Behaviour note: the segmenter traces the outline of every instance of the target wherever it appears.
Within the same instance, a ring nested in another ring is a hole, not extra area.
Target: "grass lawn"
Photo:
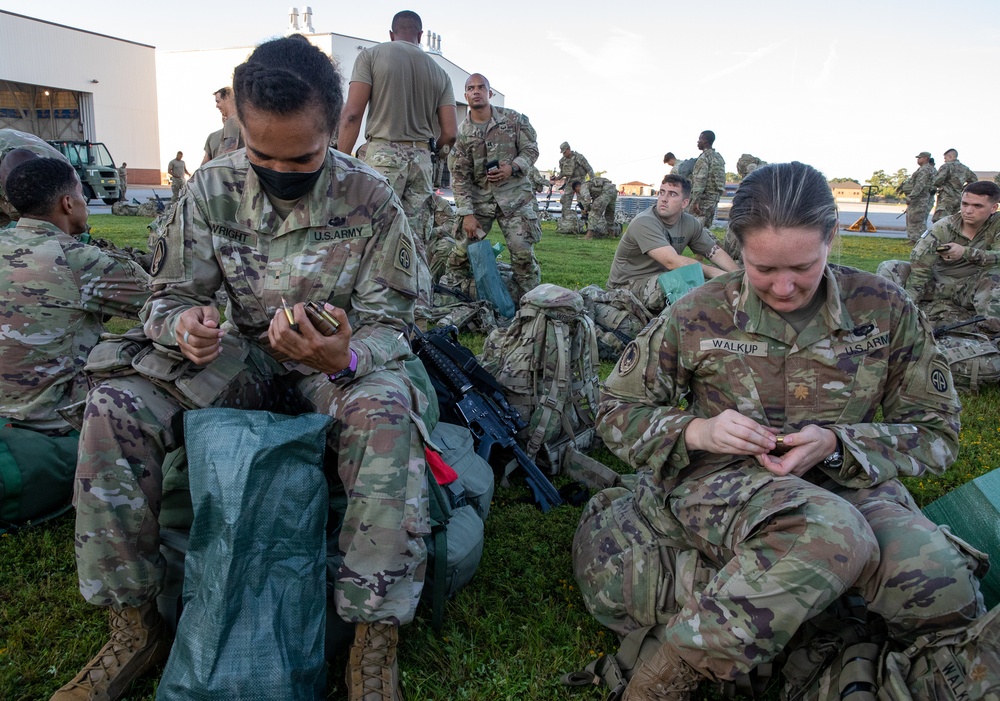
[[[429,628],[429,611],[422,608],[415,623],[401,630],[401,673],[406,699],[543,700],[567,699],[596,700],[604,697],[597,689],[568,690],[559,683],[560,674],[581,668],[597,655],[617,649],[616,637],[596,624],[586,612],[572,577],[570,544],[582,507],[562,506],[545,515],[519,500],[528,490],[498,490],[486,529],[487,539],[482,566],[471,585],[448,603],[444,628],[439,636]],[[106,612],[85,604],[77,589],[73,549],[73,517],[69,515],[0,540],[0,700],[43,700],[73,676],[108,638]],[[1000,449],[1000,394],[992,387],[977,396],[965,396],[960,458],[945,475],[905,479],[921,506],[990,469]],[[616,242],[554,234],[554,223],[543,224],[544,238],[536,249],[545,281],[573,288],[606,281]],[[908,257],[908,246],[901,240],[849,237],[836,241],[830,261],[873,271],[883,259]],[[91,218],[93,235],[144,248],[148,220],[100,215]],[[156,679],[150,678],[136,684],[127,699],[154,700]],[[342,664],[329,671],[330,699],[344,699]],[[597,456],[623,472],[629,469],[603,450]],[[611,363],[602,365],[602,378],[610,371]]]

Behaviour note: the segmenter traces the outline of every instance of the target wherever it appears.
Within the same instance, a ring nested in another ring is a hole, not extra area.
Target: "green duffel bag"
[[[78,433],[74,431],[65,436],[53,437],[37,431],[21,428],[7,424],[0,428],[0,534],[14,531],[23,526],[49,520],[70,510],[77,455]]]

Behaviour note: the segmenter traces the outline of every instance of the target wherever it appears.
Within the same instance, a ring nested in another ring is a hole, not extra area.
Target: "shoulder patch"
[[[166,259],[168,246],[165,235],[161,235],[156,241],[153,248],[150,269],[150,274],[154,277],[158,275],[162,270]]]
[[[619,361],[618,368],[619,375],[626,376],[638,366],[640,354],[638,346],[635,341],[631,341],[625,348]]]
[[[411,273],[413,264],[413,259],[412,250],[408,239],[400,237],[397,246],[395,257],[395,267],[400,270],[406,273]]]

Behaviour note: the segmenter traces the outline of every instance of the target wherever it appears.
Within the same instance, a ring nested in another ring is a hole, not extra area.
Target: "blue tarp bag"
[[[322,468],[330,417],[310,413],[294,417],[259,411],[210,408],[185,412],[184,424],[194,518],[185,559],[183,609],[171,654],[157,690],[157,701],[313,701],[325,698],[324,640],[326,624],[326,522],[329,492]]]

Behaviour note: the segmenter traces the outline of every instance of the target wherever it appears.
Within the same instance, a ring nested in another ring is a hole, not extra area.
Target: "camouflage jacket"
[[[594,171],[585,157],[580,153],[573,151],[571,157],[562,156],[559,161],[559,168],[560,176],[566,179],[564,189],[569,188],[573,181],[580,181],[581,183],[594,176]]]
[[[331,149],[314,188],[299,200],[283,221],[265,194],[242,149],[217,158],[196,171],[153,248],[153,293],[142,313],[147,335],[163,345],[176,346],[175,330],[179,314],[191,306],[215,305],[214,292],[223,286],[229,297],[227,326],[253,342],[265,331],[284,299],[290,304],[312,300],[330,303],[346,310],[352,329],[351,347],[358,355],[358,376],[410,353],[403,334],[413,319],[413,303],[417,289],[413,239],[400,204],[386,180],[361,162]]]
[[[691,203],[702,203],[717,202],[725,188],[725,162],[722,156],[716,151],[710,147],[705,149],[697,159],[691,176],[692,186],[690,198]]]
[[[905,286],[907,293],[917,302],[923,298],[928,284],[935,278],[959,279],[978,274],[983,268],[997,266],[1000,262],[1000,213],[993,213],[971,240],[963,236],[961,215],[957,214],[946,217],[933,224],[915,244],[910,257],[911,270]],[[945,261],[936,253],[936,246],[953,242],[966,248],[961,259],[952,262]]]
[[[930,207],[934,194],[935,169],[928,162],[917,169],[901,187],[900,191],[907,195],[907,205],[915,208]]]
[[[492,216],[496,206],[508,217],[534,198],[533,186],[527,177],[539,154],[535,131],[527,117],[515,111],[493,106],[491,110],[491,117],[483,132],[467,118],[459,127],[456,142],[449,156],[449,168],[452,174],[452,184],[458,217],[480,212]],[[511,164],[515,170],[514,176],[495,184],[488,182],[486,164],[491,160],[496,160],[501,164]]]
[[[0,234],[0,285],[5,292],[0,298],[0,367],[0,417],[14,419],[40,429],[66,426],[55,410],[85,398],[89,386],[82,370],[89,354],[104,330],[103,319],[106,314],[136,319],[149,294],[149,278],[139,266],[123,257],[106,253],[96,247],[82,243],[49,222],[23,217],[17,226]]]
[[[608,195],[617,193],[615,185],[609,179],[599,176],[592,179],[588,185],[590,194],[593,199],[596,199],[599,195],[604,194]]]
[[[693,418],[712,418],[728,408],[788,434],[813,423],[834,431],[843,443],[845,459],[840,471],[816,466],[847,487],[865,488],[902,475],[943,472],[957,455],[960,406],[949,369],[916,307],[897,285],[873,274],[831,265],[825,272],[826,304],[799,334],[758,298],[741,270],[721,276],[692,291],[654,321],[624,351],[603,392],[596,428],[611,450],[638,469],[647,469],[667,492],[686,479],[700,478],[732,464],[758,465],[752,456],[723,455],[687,450],[683,432]]]
[[[938,204],[956,204],[960,202],[962,193],[966,185],[976,182],[978,178],[973,171],[956,159],[939,167],[937,174],[933,181],[933,186],[938,192]]]

